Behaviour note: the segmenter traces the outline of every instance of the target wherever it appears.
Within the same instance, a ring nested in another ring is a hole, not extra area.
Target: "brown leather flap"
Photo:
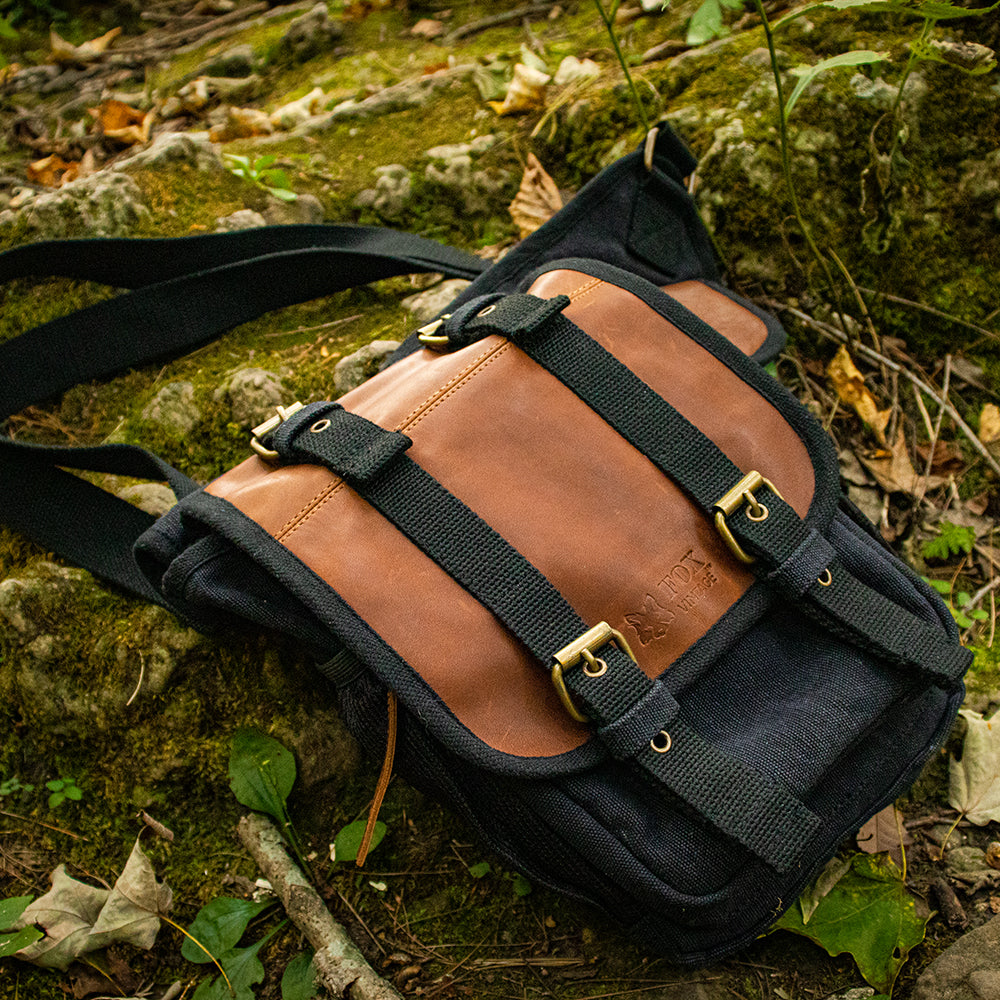
[[[656,677],[714,625],[751,584],[752,576],[731,555],[710,521],[674,484],[563,385],[504,339],[491,337],[449,354],[424,350],[406,357],[340,400],[346,409],[413,438],[409,455],[492,526],[552,582],[586,622],[608,621],[628,638],[644,672]],[[539,664],[480,604],[339,479],[317,466],[279,467],[253,457],[207,488],[241,509],[325,580],[435,691],[464,726],[492,748],[516,756],[545,757],[571,750],[589,738],[589,729],[569,718],[552,688],[547,665]],[[556,270],[542,275],[529,291],[543,298],[565,293],[572,299],[564,314],[605,347],[705,433],[744,471],[755,469],[773,481],[800,515],[806,515],[815,491],[815,473],[805,446],[774,406],[719,360],[630,292],[580,271]],[[765,335],[761,320],[715,290],[694,281],[668,290],[750,353]]]

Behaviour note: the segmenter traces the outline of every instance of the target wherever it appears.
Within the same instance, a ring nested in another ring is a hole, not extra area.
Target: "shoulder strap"
[[[0,253],[0,282],[26,276],[63,276],[132,289],[119,296],[42,325],[0,345],[0,420],[81,382],[110,375],[161,358],[180,355],[265,312],[398,274],[439,271],[450,277],[475,278],[487,266],[477,257],[411,234],[372,227],[307,225],[263,228],[223,234],[152,240],[103,239],[40,242]],[[198,488],[196,484],[144,449],[122,444],[79,449],[30,446],[0,435],[0,522],[65,558],[146,599],[163,603],[133,565],[132,544],[155,519],[63,468],[166,480],[179,496]]]

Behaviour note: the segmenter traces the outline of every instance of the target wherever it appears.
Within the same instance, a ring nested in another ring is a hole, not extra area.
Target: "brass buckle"
[[[444,314],[443,316],[422,327],[418,328],[417,332],[419,342],[425,346],[433,348],[439,348],[448,346],[450,338],[446,335],[438,335],[436,332],[444,323],[447,319],[451,318],[451,314]]]
[[[769,509],[755,498],[755,491],[765,486],[780,499],[785,500],[771,481],[765,478],[758,471],[750,471],[739,482],[714,504],[716,528],[734,556],[743,563],[749,565],[755,562],[755,558],[746,553],[732,534],[726,522],[726,517],[731,515],[744,505],[748,506],[747,516],[753,521],[764,521],[769,515]]]
[[[577,665],[582,660],[586,663],[584,670],[591,676],[600,676],[607,670],[607,665],[593,653],[612,640],[633,662],[637,661],[624,636],[605,622],[601,622],[554,654],[555,662],[552,667],[551,675],[553,684],[563,706],[574,720],[584,723],[589,722],[589,718],[577,709],[566,686],[562,671]]]
[[[276,414],[264,422],[252,429],[251,448],[261,457],[268,461],[276,461],[280,456],[278,452],[265,446],[260,439],[265,437],[279,427],[284,421],[303,408],[303,404],[297,401],[287,407],[281,406],[276,407]]]

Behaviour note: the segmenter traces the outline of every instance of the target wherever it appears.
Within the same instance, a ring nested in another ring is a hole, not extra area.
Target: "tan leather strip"
[[[608,622],[627,636],[645,673],[655,677],[712,627],[753,582],[749,572],[735,561],[707,519],[675,485],[558,381],[498,337],[447,354],[424,351],[408,356],[342,399],[344,406],[388,428],[403,427],[414,440],[408,454],[490,524],[550,580],[587,623]],[[210,486],[210,491],[229,500],[273,534],[320,576],[416,670],[462,723],[487,744],[509,754],[537,757],[558,754],[578,746],[590,733],[564,713],[543,665],[536,663],[493,616],[349,488],[318,467],[272,468],[255,457]],[[576,294],[565,314],[603,344],[716,442],[742,470],[756,469],[772,480],[800,514],[807,512],[814,489],[812,466],[804,446],[773,407],[709,352],[698,347],[634,295],[577,271],[546,273],[531,291],[546,298],[567,288]],[[686,306],[740,321],[757,338],[761,321],[713,290],[685,282]]]

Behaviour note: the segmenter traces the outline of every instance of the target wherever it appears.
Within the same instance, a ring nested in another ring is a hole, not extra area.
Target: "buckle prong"
[[[769,515],[768,507],[756,500],[755,492],[764,486],[780,499],[784,499],[773,483],[754,470],[748,473],[714,504],[716,528],[730,550],[740,562],[749,565],[756,561],[754,557],[749,555],[736,540],[728,526],[726,519],[743,506],[747,507],[747,516],[750,520],[758,522],[765,520]]]
[[[303,408],[303,404],[297,401],[287,406],[277,406],[275,415],[252,429],[251,448],[261,457],[268,461],[275,461],[280,457],[279,453],[263,444],[261,439],[273,432],[286,420]]]
[[[607,670],[607,663],[594,655],[595,651],[612,641],[635,663],[636,659],[624,636],[606,622],[600,622],[554,654],[554,662],[551,672],[552,682],[563,706],[574,720],[584,723],[591,721],[575,705],[565,683],[564,671],[578,665],[582,660],[585,664],[584,671],[591,678],[601,677]]]

